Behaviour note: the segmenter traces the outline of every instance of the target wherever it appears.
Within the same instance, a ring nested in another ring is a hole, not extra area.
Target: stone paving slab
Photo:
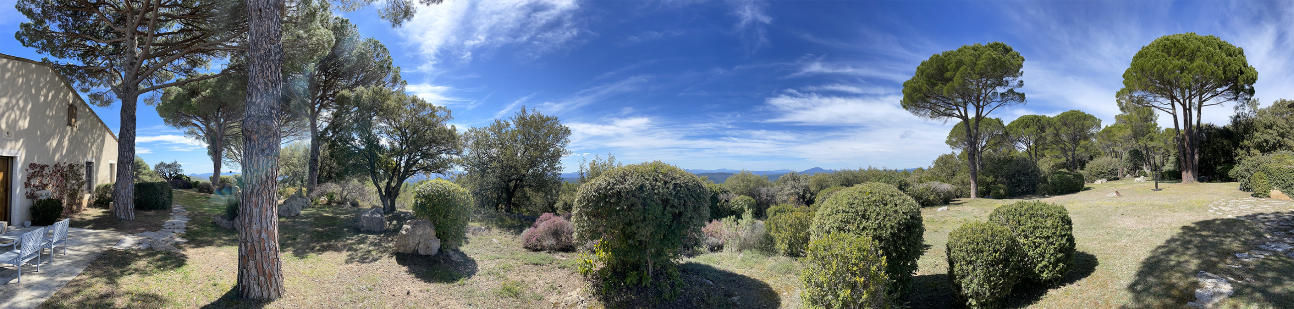
[[[48,251],[42,257],[42,263],[39,270],[31,263],[23,266],[22,283],[17,283],[17,269],[13,266],[8,265],[0,267],[0,308],[13,309],[38,307],[79,274],[103,252],[118,241],[125,234],[120,232],[74,228],[68,228],[67,251],[66,256],[60,247],[56,254],[50,262]]]

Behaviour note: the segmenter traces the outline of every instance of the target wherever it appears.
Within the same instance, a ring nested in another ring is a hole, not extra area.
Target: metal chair
[[[54,250],[55,246],[60,246],[64,248],[64,254],[66,255],[67,246],[65,245],[70,219],[64,219],[47,228],[53,228],[53,234],[48,236],[41,235],[43,236],[41,248],[50,249],[51,264],[53,260],[55,251]]]
[[[18,274],[17,283],[21,283],[22,265],[33,259],[37,260],[36,264],[38,273],[40,265],[41,239],[43,238],[47,228],[40,228],[30,232],[24,233],[18,241],[17,248],[13,250],[0,254],[0,263],[14,264],[18,269]]]

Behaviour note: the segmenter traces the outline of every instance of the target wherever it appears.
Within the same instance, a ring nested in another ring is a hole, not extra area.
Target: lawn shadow
[[[87,308],[115,308],[120,306],[119,301],[124,301],[128,304],[165,307],[171,300],[162,294],[143,292],[122,293],[120,279],[130,276],[170,271],[185,267],[188,259],[181,254],[167,251],[141,250],[121,250],[109,249],[104,252],[77,276],[92,279],[86,280],[72,280],[47,300],[45,306],[54,307]],[[101,289],[102,285],[114,287],[109,289]]]
[[[1025,281],[1016,284],[1012,291],[1012,294],[1005,300],[1004,307],[1011,308],[1022,308],[1027,307],[1037,302],[1053,288],[1060,287],[1073,284],[1091,275],[1100,263],[1097,257],[1091,254],[1080,251],[1076,251],[1074,257],[1074,265],[1066,275],[1057,283],[1050,285],[1045,285],[1037,282]]]
[[[910,285],[909,303],[908,304],[909,308],[947,308],[956,306],[955,296],[948,275],[942,273],[940,274],[934,274],[914,276]]]
[[[1132,295],[1132,300],[1123,308],[1177,307],[1194,300],[1194,291],[1198,286],[1196,275],[1200,270],[1222,275],[1232,274],[1234,270],[1226,265],[1231,254],[1245,250],[1247,242],[1264,238],[1262,232],[1247,222],[1235,219],[1213,219],[1198,222],[1182,227],[1179,232],[1154,249],[1151,253],[1141,264],[1133,280],[1126,288]],[[1288,282],[1290,275],[1286,273],[1281,281]]]
[[[487,226],[497,230],[501,230],[514,235],[520,235],[525,229],[530,228],[538,217],[519,214],[510,214],[494,212],[479,213],[474,215],[473,222],[477,222],[483,226]]]
[[[595,297],[608,308],[779,308],[783,303],[778,293],[766,283],[754,278],[716,268],[709,265],[688,262],[680,266],[682,283],[679,295],[673,299],[660,299],[657,287],[629,287],[620,289],[610,293],[595,293]]]
[[[443,250],[432,257],[416,254],[395,253],[395,258],[398,265],[406,266],[406,271],[422,281],[433,283],[450,283],[468,279],[476,275],[479,270],[477,262],[474,258],[461,253],[452,253]],[[463,257],[461,261],[455,261],[447,255],[454,254]]]
[[[280,245],[283,251],[302,258],[315,254],[326,252],[342,252],[346,254],[346,263],[372,263],[392,254],[391,246],[405,220],[398,215],[387,215],[387,229],[381,233],[371,233],[361,232],[356,225],[359,214],[368,209],[334,205],[313,205],[303,209],[300,216],[288,218],[280,218]]]
[[[271,302],[265,302],[241,299],[239,296],[238,287],[234,286],[233,288],[211,303],[199,308],[208,309],[241,308],[263,308]]]

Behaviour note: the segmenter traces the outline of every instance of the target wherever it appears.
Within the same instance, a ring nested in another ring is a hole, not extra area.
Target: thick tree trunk
[[[1190,109],[1183,107],[1183,129],[1182,135],[1183,139],[1181,143],[1182,146],[1179,153],[1180,168],[1182,173],[1182,183],[1197,183],[1198,169],[1196,165],[1196,149],[1198,149],[1195,135],[1197,130],[1193,126],[1193,116]]]
[[[977,176],[978,176],[979,160],[978,138],[978,117],[973,127],[968,119],[963,119],[963,122],[966,127],[967,137],[967,146],[966,150],[968,162],[970,182],[970,198],[974,199],[978,197],[978,190],[979,186]]]
[[[308,177],[306,183],[307,194],[312,194],[314,193],[318,183],[319,166],[320,164],[319,159],[320,147],[317,118],[318,114],[312,112],[312,115],[309,120],[310,140],[310,147],[308,165]]]
[[[280,298],[284,293],[283,278],[279,248],[276,209],[279,148],[281,140],[277,115],[279,114],[282,84],[281,67],[283,59],[281,18],[284,5],[283,0],[247,0],[249,24],[248,53],[249,68],[248,93],[245,116],[242,123],[244,148],[242,167],[246,187],[242,191],[238,220],[239,228],[239,259],[237,283],[240,298],[266,301]]]
[[[118,152],[115,185],[113,197],[113,215],[120,220],[135,220],[133,200],[135,195],[133,172],[134,166],[136,131],[136,111],[138,96],[136,87],[123,86],[119,98],[121,102],[121,119],[118,137]]]

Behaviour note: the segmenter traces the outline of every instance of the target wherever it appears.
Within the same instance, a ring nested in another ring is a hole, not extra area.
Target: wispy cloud
[[[641,75],[624,79],[617,82],[602,85],[582,90],[574,94],[567,98],[557,102],[546,102],[541,105],[543,110],[550,113],[561,113],[567,111],[573,110],[591,103],[603,101],[622,94],[639,90],[647,86],[650,79],[648,76]]]
[[[857,67],[853,64],[847,63],[823,61],[824,57],[820,56],[806,55],[796,64],[797,70],[786,77],[791,78],[825,74],[854,76],[870,78],[877,78],[888,81],[903,82],[911,77],[904,74],[902,70],[892,67],[881,67],[875,63],[870,66],[861,66]]]
[[[654,30],[650,30],[638,35],[632,35],[625,38],[617,45],[624,46],[634,45],[640,43],[658,40],[670,37],[673,37],[682,35],[686,32],[676,29],[674,30],[664,30],[658,31]]]
[[[746,43],[748,51],[752,51],[769,45],[769,41],[765,32],[765,27],[771,24],[773,19],[765,12],[765,4],[757,0],[729,0],[728,2],[732,9],[730,13],[738,18],[738,22],[735,27]]]
[[[448,93],[455,90],[452,86],[434,85],[426,83],[420,84],[415,84],[407,85],[405,89],[407,93],[414,95],[432,104],[440,106],[456,105],[464,103],[471,104],[475,101],[450,96]]]
[[[841,92],[851,94],[886,94],[895,92],[895,89],[889,89],[881,87],[871,86],[860,86],[841,84],[826,84],[826,85],[802,87],[801,90],[811,92]]]
[[[769,108],[777,112],[777,116],[768,120],[770,122],[787,122],[808,125],[831,126],[856,126],[886,124],[908,121],[922,121],[899,107],[900,96],[894,95],[870,97],[860,97],[826,96],[815,93],[802,93],[793,90],[789,90],[774,97],[767,98],[765,102]]]
[[[438,64],[446,62],[469,62],[483,54],[489,54],[497,48],[506,45],[519,46],[517,56],[532,58],[578,43],[581,35],[590,34],[576,17],[580,7],[575,0],[500,0],[496,1],[447,1],[441,4],[421,6],[416,16],[398,31],[407,39],[416,44],[429,61],[419,69],[430,72]]]
[[[522,104],[528,100],[536,94],[531,94],[526,96],[525,96],[518,99],[496,113],[494,116],[495,119],[502,118],[506,114],[513,111],[518,105]]]

